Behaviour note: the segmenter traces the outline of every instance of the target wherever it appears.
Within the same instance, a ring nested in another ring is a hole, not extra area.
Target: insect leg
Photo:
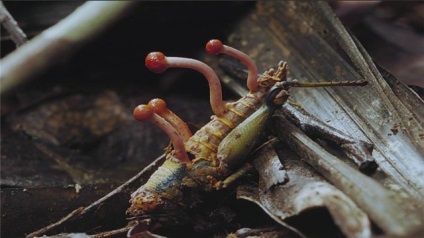
[[[352,137],[326,124],[315,117],[293,102],[287,101],[282,108],[286,118],[298,127],[302,129],[308,136],[319,138],[340,147],[346,156],[359,166],[359,170],[364,173],[369,174],[374,172],[378,166],[372,156],[373,145],[369,143]]]
[[[244,164],[232,174],[220,183],[220,187],[224,188],[228,187],[234,183],[237,180],[246,174],[247,174],[253,170],[254,169],[253,165],[249,163],[246,163]]]

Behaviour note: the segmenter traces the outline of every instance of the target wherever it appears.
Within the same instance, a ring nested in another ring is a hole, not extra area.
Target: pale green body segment
[[[186,175],[186,164],[173,161],[174,160],[166,160],[163,165],[156,170],[148,181],[146,182],[145,187],[160,193],[165,193],[163,194],[169,193],[170,188],[176,187],[177,188],[182,184],[182,180]]]
[[[229,167],[238,166],[243,163],[246,157],[251,150],[255,142],[257,137],[259,136],[267,121],[272,114],[274,110],[269,107],[263,104],[260,108],[230,132],[221,142],[218,147],[218,158],[223,164],[227,164]]]

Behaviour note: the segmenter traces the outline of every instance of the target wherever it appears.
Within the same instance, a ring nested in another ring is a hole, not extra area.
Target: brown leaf
[[[274,150],[271,146],[267,146],[257,152],[258,154],[254,159],[255,166],[258,171],[260,176],[257,191],[258,201],[247,195],[238,197],[257,202],[269,215],[282,224],[286,226],[286,219],[298,215],[307,210],[312,208],[323,207],[327,208],[336,223],[344,234],[349,237],[369,237],[371,233],[370,223],[366,214],[360,209],[356,205],[349,197],[328,183],[305,163],[291,158],[283,158],[279,159]],[[278,177],[285,173],[286,178],[286,182],[282,184],[276,184],[271,187],[265,185],[274,177]]]

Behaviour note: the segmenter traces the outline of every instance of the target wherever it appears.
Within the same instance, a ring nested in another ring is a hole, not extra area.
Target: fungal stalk
[[[247,67],[248,71],[248,73],[247,86],[250,91],[253,92],[257,90],[257,82],[258,72],[256,64],[252,58],[246,54],[236,49],[229,46],[223,44],[220,40],[214,39],[212,40],[211,40],[207,43],[205,48],[208,53],[213,55],[217,55],[221,53],[226,54],[237,59],[241,62]]]
[[[186,163],[191,162],[185,149],[184,143],[182,137],[175,127],[173,127],[170,123],[160,116],[154,112],[153,106],[149,105],[142,104],[142,105],[137,106],[134,110],[133,114],[136,119],[140,121],[150,121],[165,132],[168,136],[173,144],[174,150],[175,155],[178,160]]]
[[[148,105],[152,107],[153,111],[168,122],[176,129],[178,130],[182,138],[184,143],[192,136],[192,133],[185,122],[179,117],[170,110],[167,108],[166,103],[164,100],[157,98],[149,101]]]
[[[178,57],[166,57],[163,53],[159,52],[152,52],[147,55],[145,59],[145,64],[147,68],[153,72],[157,73],[161,73],[170,68],[186,68],[193,69],[201,73],[205,76],[208,81],[209,86],[210,90],[210,102],[212,110],[217,117],[222,117],[227,110],[223,102],[222,97],[222,92],[221,85],[219,79],[217,75],[211,67],[200,61],[194,59]]]

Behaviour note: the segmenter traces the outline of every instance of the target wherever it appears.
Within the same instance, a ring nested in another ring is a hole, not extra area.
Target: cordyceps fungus
[[[246,54],[236,49],[229,46],[223,44],[220,40],[214,39],[212,40],[211,40],[207,43],[205,48],[208,53],[213,55],[217,55],[221,53],[226,54],[237,59],[241,62],[247,67],[248,71],[248,73],[247,86],[250,91],[253,92],[257,90],[257,82],[258,72],[256,64],[252,58]]]
[[[191,162],[185,149],[184,144],[182,137],[175,127],[173,126],[166,120],[154,112],[154,108],[150,105],[143,104],[138,106],[134,109],[133,115],[136,119],[140,121],[149,121],[153,123],[158,127],[164,131],[170,139],[173,145],[176,158],[182,162]]]
[[[192,134],[185,123],[168,109],[165,102],[160,99],[153,99],[146,105],[141,105],[134,109],[134,115],[137,120],[146,120],[151,121],[167,133],[170,138],[174,148],[166,153],[166,159],[142,186],[132,193],[130,202],[132,206],[126,211],[143,224],[143,231],[154,230],[154,227],[172,225],[185,226],[186,219],[179,219],[187,216],[202,198],[203,192],[208,192],[226,187],[251,170],[249,163],[249,154],[257,143],[258,138],[277,108],[281,107],[288,99],[289,95],[288,90],[292,87],[353,86],[361,86],[367,83],[361,80],[356,81],[316,82],[312,83],[293,81],[287,81],[288,65],[284,62],[280,62],[276,70],[271,69],[258,76],[254,61],[244,53],[224,45],[218,40],[211,40],[206,45],[206,52],[213,54],[227,54],[239,60],[246,65],[249,71],[248,86],[250,92],[234,102],[223,104],[221,86],[218,77],[210,67],[198,60],[175,57],[167,57],[163,54],[158,52],[150,53],[145,60],[146,66],[153,72],[160,73],[171,67],[191,68],[201,72],[207,78],[210,88],[210,98],[212,109],[216,115],[211,117],[211,121]],[[347,144],[356,143],[355,139],[339,132],[332,133],[333,128],[325,128],[312,119],[306,125],[318,129],[323,136],[330,135],[329,141],[339,145],[344,150],[345,155],[361,166],[363,162],[373,161],[370,148],[343,147]],[[306,114],[300,112],[300,117],[311,118]],[[150,229],[145,224],[151,224]]]
[[[163,118],[168,122],[175,128],[177,128],[184,142],[186,142],[192,135],[192,133],[185,122],[179,117],[166,107],[166,102],[160,98],[156,98],[149,101],[148,105],[152,107],[154,112]]]
[[[227,110],[222,100],[222,92],[221,85],[219,79],[217,75],[211,67],[200,61],[194,59],[179,57],[166,57],[163,53],[159,52],[152,52],[147,55],[145,59],[145,64],[147,68],[153,72],[158,73],[162,73],[168,68],[186,68],[193,69],[203,74],[208,81],[210,89],[210,102],[212,110],[217,117],[222,117]]]

